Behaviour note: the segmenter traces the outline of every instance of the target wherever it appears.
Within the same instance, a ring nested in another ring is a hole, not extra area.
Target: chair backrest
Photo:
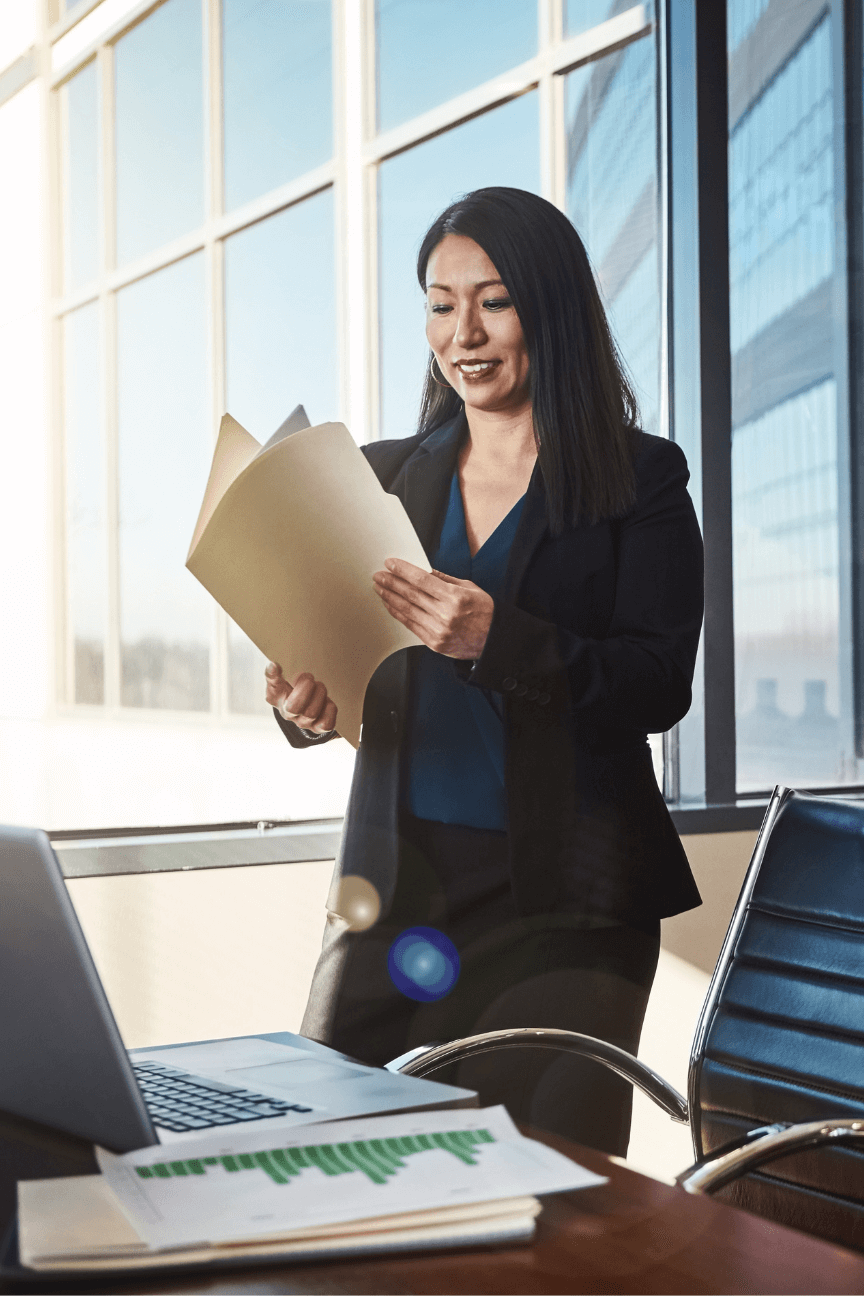
[[[701,1157],[757,1126],[779,1121],[800,1122],[847,1115],[864,1116],[864,805],[775,789],[700,1018],[691,1057],[689,1091],[694,1150]],[[864,1247],[864,1153],[847,1148],[797,1153],[723,1191],[732,1201],[762,1215],[849,1246]]]

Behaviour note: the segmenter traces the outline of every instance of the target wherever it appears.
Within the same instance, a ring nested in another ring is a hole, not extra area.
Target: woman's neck
[[[530,476],[537,456],[536,444],[531,406],[529,404],[511,412],[489,412],[466,407],[469,435],[460,457],[463,473],[470,462],[471,471],[506,478]]]
[[[494,414],[466,409],[469,433],[459,457],[459,476],[469,549],[473,556],[527,490],[537,457],[530,405],[527,410],[519,410],[509,414]]]

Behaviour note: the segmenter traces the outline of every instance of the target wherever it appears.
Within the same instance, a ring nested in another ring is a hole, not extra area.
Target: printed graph
[[[306,1169],[317,1168],[330,1177],[361,1171],[375,1184],[382,1185],[407,1166],[404,1158],[424,1152],[439,1149],[448,1152],[466,1165],[477,1165],[476,1147],[497,1141],[488,1129],[476,1130],[453,1131],[340,1143],[269,1149],[252,1153],[174,1160],[136,1167],[136,1174],[143,1179],[164,1179],[206,1175],[209,1168],[220,1166],[230,1173],[259,1169],[264,1171],[276,1185],[288,1184]]]

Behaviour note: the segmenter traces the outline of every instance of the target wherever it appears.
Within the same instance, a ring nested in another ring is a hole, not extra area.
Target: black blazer
[[[672,442],[642,433],[636,462],[637,500],[624,519],[574,527],[554,538],[548,530],[540,469],[532,477],[484,652],[475,665],[454,661],[453,667],[470,684],[501,692],[505,705],[505,761],[511,878],[521,913],[575,912],[649,920],[696,907],[701,899],[655,778],[646,734],[670,729],[688,711],[703,609],[702,538],[686,486],[689,476],[683,451]],[[362,875],[377,887],[385,913],[392,899],[397,869],[402,740],[413,648],[390,656],[377,670],[367,689],[361,737],[336,873]],[[428,554],[435,552],[466,421],[462,415],[429,435],[370,444],[363,451],[384,486],[402,500]],[[276,714],[292,747],[314,746],[329,738],[311,738]]]

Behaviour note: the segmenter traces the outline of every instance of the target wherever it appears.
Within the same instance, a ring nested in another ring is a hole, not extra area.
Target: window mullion
[[[835,249],[833,310],[835,334],[834,355],[836,398],[839,617],[838,632],[838,681],[841,760],[840,783],[857,781],[855,674],[855,604],[853,542],[853,449],[850,401],[852,386],[850,367],[851,310],[860,313],[860,306],[848,291],[850,263],[855,257],[849,241],[857,236],[855,226],[860,220],[847,200],[847,131],[860,115],[860,107],[853,95],[860,92],[860,74],[846,75],[856,58],[854,34],[846,51],[847,25],[844,12],[861,6],[847,6],[840,0],[831,0],[834,95],[834,229]],[[847,210],[853,221],[847,233]]]
[[[376,295],[374,274],[375,214],[374,192],[363,159],[363,144],[374,130],[374,107],[371,96],[374,83],[374,23],[373,0],[337,0],[334,15],[335,81],[338,86],[335,99],[337,130],[337,234],[340,262],[338,279],[343,345],[343,400],[348,426],[358,443],[375,437],[378,423],[377,392],[378,341],[376,328],[372,327]]]
[[[208,364],[211,433],[214,443],[225,404],[225,354],[223,246],[214,236],[214,227],[222,214],[224,202],[222,88],[222,55],[221,0],[201,0],[204,35],[205,209],[205,263],[208,334]],[[213,601],[210,664],[210,711],[222,715],[229,711],[229,677],[228,629],[226,613]]]
[[[565,143],[563,78],[552,73],[552,60],[546,60],[543,65],[544,69],[538,83],[540,126],[541,189],[544,197],[563,210],[565,203]],[[538,0],[538,48],[541,53],[551,50],[561,41],[563,33],[562,0]]]
[[[732,803],[736,794],[736,750],[732,546],[731,457],[731,367],[729,313],[728,132],[726,10],[714,0],[695,0],[696,22],[697,181],[700,382],[703,507],[706,573],[704,643],[705,681],[705,793],[708,803]]]
[[[102,45],[98,55],[99,79],[100,84],[102,253],[100,272],[100,317],[106,498],[105,505],[108,581],[105,656],[104,694],[106,707],[118,707],[121,701],[119,529],[117,322],[116,295],[107,289],[107,278],[116,265],[116,172],[114,114],[114,51],[112,45]]]
[[[860,3],[845,6],[844,36],[845,40],[844,76],[845,102],[844,156],[846,184],[844,197],[847,222],[846,245],[846,307],[849,329],[850,449],[852,586],[853,686],[856,741],[855,754],[858,760],[864,759],[864,561],[864,517],[861,510],[864,497],[864,210],[861,203],[864,198],[864,15]]]

